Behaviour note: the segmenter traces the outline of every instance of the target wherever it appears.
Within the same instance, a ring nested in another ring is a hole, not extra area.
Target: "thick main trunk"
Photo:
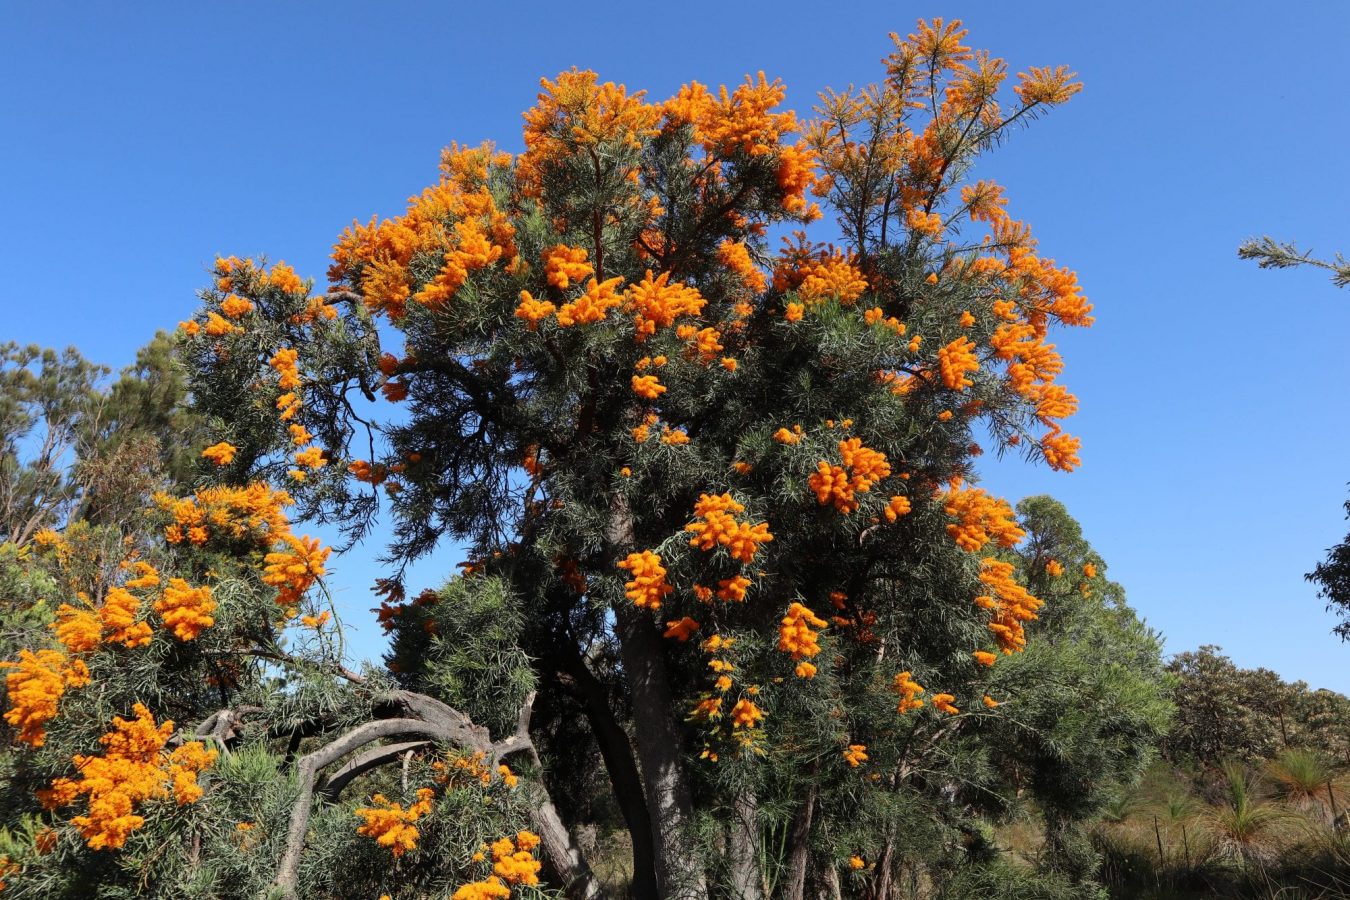
[[[763,900],[764,892],[760,866],[758,813],[757,800],[749,790],[745,790],[737,797],[729,830],[728,848],[731,866],[731,897],[735,900]]]
[[[806,799],[794,818],[789,838],[789,853],[786,866],[786,873],[782,895],[783,900],[804,900],[810,846],[809,841],[816,798],[816,788],[814,783],[808,793]]]
[[[636,748],[642,772],[655,849],[656,875],[663,900],[702,900],[708,895],[704,874],[691,838],[692,804],[681,761],[682,738],[673,711],[662,641],[650,611],[622,602],[614,609],[616,632],[633,711]],[[625,499],[616,496],[606,536],[614,551],[625,552],[632,549],[635,538],[633,520]]]
[[[642,782],[628,737],[617,721],[611,708],[607,691],[572,646],[562,649],[561,663],[564,670],[571,680],[575,695],[581,702],[604,761],[617,804],[628,828],[632,845],[633,878],[629,894],[631,900],[659,900],[652,821],[647,808]]]
[[[692,823],[692,803],[681,765],[681,736],[673,716],[660,636],[649,613],[636,607],[621,606],[615,610],[616,631],[619,638],[624,669],[632,703],[636,747],[643,774],[647,808],[651,818],[657,877],[661,896],[667,900],[701,900],[707,893],[703,872],[689,834]]]

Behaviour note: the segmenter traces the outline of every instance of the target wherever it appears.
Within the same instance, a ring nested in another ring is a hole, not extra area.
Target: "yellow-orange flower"
[[[221,466],[229,465],[232,461],[237,452],[237,448],[227,442],[222,441],[205,449],[201,456]]]
[[[686,616],[679,620],[667,622],[667,628],[663,635],[664,637],[686,642],[700,627],[698,622]]]
[[[559,244],[544,252],[545,273],[547,282],[552,286],[561,290],[566,290],[574,283],[579,284],[594,274],[594,267],[587,261],[588,251],[584,248]]]
[[[932,696],[931,700],[935,709],[950,715],[956,715],[960,710],[953,703],[955,696],[947,693],[940,693]]]
[[[666,392],[667,388],[661,384],[655,375],[634,375],[631,379],[631,385],[635,394],[644,399],[655,400],[662,394]]]
[[[18,729],[16,739],[35,748],[43,746],[45,739],[45,724],[57,716],[59,701],[68,687],[80,687],[88,683],[90,677],[88,669],[80,659],[69,657],[56,650],[40,649],[36,653],[23,648],[17,662],[2,662],[0,668],[11,669],[5,679],[10,708],[4,715],[5,721]]]
[[[773,541],[773,536],[768,530],[768,524],[763,522],[754,525],[735,519],[733,514],[743,512],[745,508],[728,493],[718,495],[702,494],[695,505],[694,514],[699,521],[692,522],[685,526],[685,530],[696,535],[688,541],[691,546],[707,551],[723,546],[733,558],[744,563],[752,562],[757,552],[759,544]]]
[[[847,749],[843,751],[843,757],[851,768],[856,768],[860,766],[869,759],[866,749],[866,745],[860,744],[850,744]]]
[[[963,488],[956,485],[939,497],[947,514],[959,520],[945,528],[960,548],[972,552],[977,551],[992,539],[1005,548],[1013,547],[1025,536],[1025,532],[1018,526],[1011,506],[1004,500],[992,497],[978,487]]]
[[[797,601],[790,605],[786,616],[781,620],[777,647],[781,652],[789,653],[794,660],[813,657],[821,651],[818,641],[819,632],[812,629],[824,629],[828,625],[808,608]]]
[[[753,702],[745,698],[740,698],[733,707],[730,713],[734,729],[753,729],[763,720],[764,715],[761,709]]]
[[[971,386],[973,382],[966,374],[978,371],[979,363],[974,353],[975,344],[966,337],[959,337],[938,350],[939,370],[944,383],[949,389],[958,390]]]
[[[911,672],[905,671],[896,675],[892,685],[892,691],[896,693],[899,698],[896,712],[904,714],[924,706],[924,701],[917,698],[926,690],[913,680]]]
[[[214,619],[211,615],[217,605],[212,598],[209,586],[193,588],[182,578],[171,578],[160,599],[152,605],[155,610],[180,641],[194,640],[206,628],[214,624]]]
[[[389,848],[395,858],[415,848],[420,834],[413,823],[431,811],[434,792],[429,788],[420,788],[417,793],[417,800],[405,810],[400,803],[390,801],[381,794],[375,794],[372,798],[372,806],[355,809],[355,815],[365,821],[356,831],[362,836],[373,837],[380,846]]]
[[[631,553],[623,560],[617,563],[618,567],[627,570],[633,578],[625,584],[626,596],[641,608],[659,609],[665,596],[672,592],[673,588],[666,580],[667,571],[662,564],[661,557],[648,549],[635,553]]]
[[[622,297],[615,292],[622,281],[622,277],[614,277],[601,282],[591,279],[584,294],[572,301],[564,304],[557,311],[557,322],[564,327],[589,324],[605,320],[608,311],[622,303]]]

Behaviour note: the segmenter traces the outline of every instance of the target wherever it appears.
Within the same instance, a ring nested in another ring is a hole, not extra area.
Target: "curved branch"
[[[530,692],[519,714],[516,733],[499,742],[492,742],[488,731],[457,710],[429,696],[407,691],[393,691],[382,698],[382,705],[403,713],[401,717],[379,719],[363,724],[299,759],[296,765],[297,795],[292,807],[285,848],[273,884],[286,897],[296,897],[300,866],[320,772],[349,754],[375,742],[394,737],[416,737],[397,744],[375,747],[350,761],[331,778],[320,792],[327,799],[333,799],[352,778],[377,766],[394,761],[407,752],[432,743],[441,743],[484,754],[495,761],[509,754],[528,751],[537,766],[540,761],[528,732],[535,693]],[[541,780],[533,786],[539,795],[532,811],[532,823],[540,835],[545,859],[569,895],[584,900],[597,900],[602,896],[600,886],[554,806]]]
[[[335,773],[324,780],[324,784],[320,792],[328,802],[335,802],[343,789],[352,780],[370,770],[394,761],[407,751],[422,749],[430,745],[430,740],[423,739],[375,747],[348,762]]]

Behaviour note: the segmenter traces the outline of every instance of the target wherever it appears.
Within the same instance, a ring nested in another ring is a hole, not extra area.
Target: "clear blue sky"
[[[434,177],[439,148],[453,140],[520,147],[520,113],[534,101],[538,78],[578,64],[663,98],[687,80],[734,83],[759,68],[788,82],[790,104],[805,112],[818,88],[877,79],[889,31],[908,32],[918,16],[961,17],[972,31],[971,43],[1007,58],[1013,69],[1066,62],[1082,75],[1084,94],[992,155],[979,174],[1007,184],[1014,214],[1034,224],[1045,252],[1077,270],[1097,308],[1098,326],[1063,338],[1067,382],[1084,409],[1070,427],[1084,438],[1084,467],[1067,477],[1011,461],[986,465],[986,486],[1011,498],[1048,491],[1064,501],[1172,652],[1218,642],[1239,662],[1350,693],[1350,649],[1328,634],[1333,622],[1302,577],[1347,532],[1341,509],[1350,475],[1345,390],[1350,374],[1350,293],[1311,272],[1268,273],[1235,259],[1240,240],[1265,231],[1325,251],[1349,250],[1345,49],[1350,41],[1350,4],[1337,0],[1280,6],[1265,2],[733,4],[453,3],[7,4],[0,40],[0,306],[0,339],[77,346],[94,360],[124,366],[154,331],[186,317],[215,254],[268,254],[321,278],[332,240],[352,218],[391,214]],[[377,655],[380,643],[367,611],[374,547],[337,563],[334,583],[362,655]],[[422,572],[428,580],[456,562],[452,550]]]

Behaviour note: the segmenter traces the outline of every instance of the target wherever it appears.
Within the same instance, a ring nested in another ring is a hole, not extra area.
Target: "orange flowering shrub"
[[[194,803],[203,795],[197,778],[214,764],[219,754],[197,741],[188,742],[167,753],[165,747],[174,730],[171,720],[157,725],[150,711],[140,703],[133,706],[134,719],[113,718],[113,729],[99,739],[105,750],[101,756],[75,756],[73,763],[80,774],[77,779],[57,778],[41,798],[49,810],[68,807],[82,797],[87,799],[87,812],[70,819],[92,849],[119,849],[133,832],[144,826],[146,820],[135,811],[140,803],[173,797],[178,805]]]
[[[10,669],[5,678],[10,707],[4,715],[5,721],[18,729],[17,739],[35,748],[43,746],[46,737],[45,725],[57,716],[59,700],[68,688],[85,686],[89,681],[89,671],[82,660],[69,657],[55,650],[39,650],[35,653],[25,649],[20,651],[18,662],[0,662],[0,668]]]

